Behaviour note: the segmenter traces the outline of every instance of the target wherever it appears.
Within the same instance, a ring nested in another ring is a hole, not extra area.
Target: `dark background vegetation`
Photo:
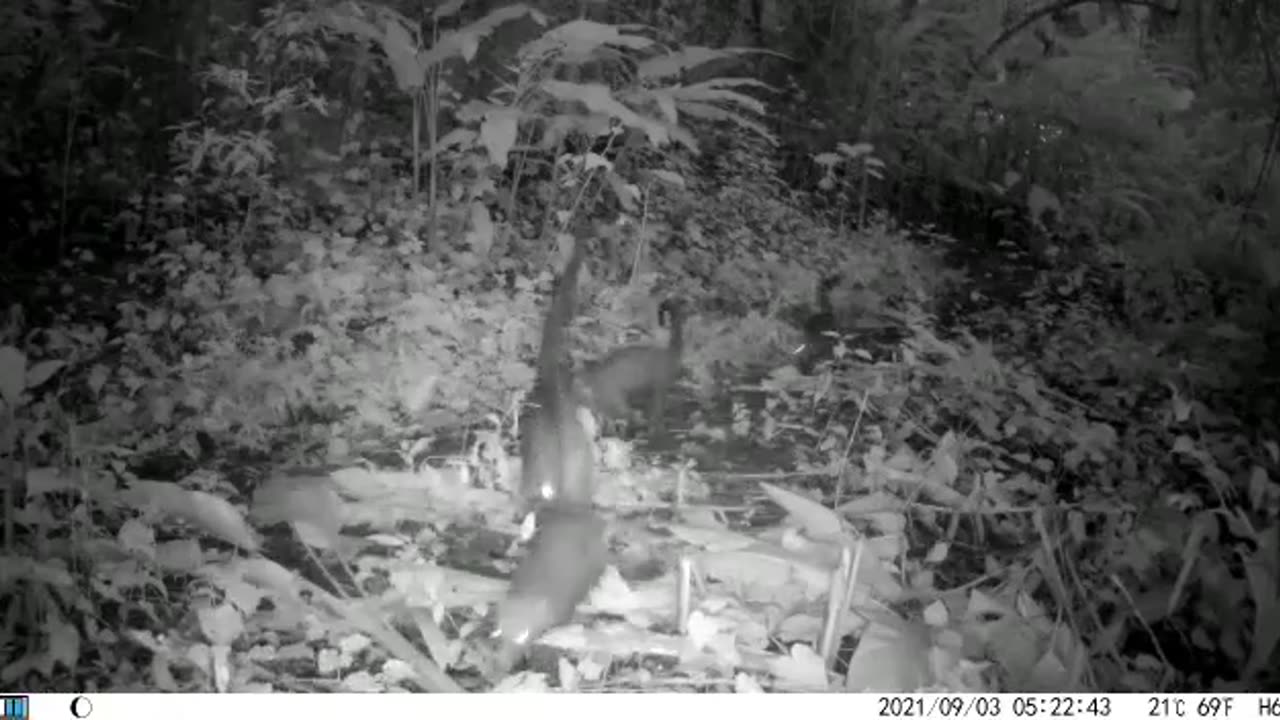
[[[567,231],[591,241],[590,276],[574,353],[598,355],[647,322],[651,297],[679,294],[694,306],[678,457],[722,474],[807,472],[790,489],[830,511],[851,537],[905,537],[879,557],[893,582],[873,589],[924,635],[874,646],[912,666],[933,649],[996,668],[1004,689],[1199,690],[1280,688],[1280,437],[1276,431],[1280,346],[1280,54],[1280,6],[1261,0],[1056,2],[969,0],[695,0],[399,2],[60,0],[0,4],[0,192],[6,203],[0,264],[0,459],[5,485],[0,685],[6,688],[197,689],[231,687],[449,687],[440,667],[467,684],[473,626],[445,623],[411,643],[386,613],[330,602],[333,629],[286,642],[304,621],[294,573],[263,559],[255,527],[291,522],[304,547],[352,559],[338,532],[362,523],[398,563],[385,538],[412,536],[414,551],[443,561],[479,511],[443,486],[503,487],[513,401],[530,383],[543,301]],[[784,369],[821,278],[834,273],[839,349],[811,378]],[[433,474],[439,482],[408,501],[360,496],[349,474],[337,492],[318,468],[359,467]],[[856,650],[832,666],[843,688],[992,687],[919,674],[867,681],[868,632],[853,624],[846,635]],[[365,558],[353,587],[406,604],[395,567]],[[753,482],[715,488],[718,498],[742,508],[767,506]],[[884,500],[871,516],[849,498]]]

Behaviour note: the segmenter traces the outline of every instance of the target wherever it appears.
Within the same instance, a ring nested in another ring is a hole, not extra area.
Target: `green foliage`
[[[1052,16],[1030,6],[1017,13],[1002,6],[955,2],[919,4],[904,13],[863,4],[821,1],[797,3],[794,20],[779,41],[809,71],[799,100],[823,98],[812,104],[825,119],[822,138],[810,152],[850,137],[875,144],[896,179],[910,183],[946,182],[996,190],[1022,203],[1032,191],[1050,192],[1063,204],[1054,231],[1064,242],[1082,231],[1093,240],[1124,247],[1137,263],[1168,273],[1211,264],[1219,275],[1227,268],[1209,257],[1243,253],[1246,258],[1271,257],[1276,250],[1263,240],[1274,223],[1275,176],[1265,168],[1269,112],[1260,106],[1240,113],[1250,92],[1238,84],[1229,91],[1217,79],[1195,78],[1192,59],[1203,65],[1210,32],[1197,27],[1191,36],[1160,23],[1167,18],[1133,6],[1111,10],[1084,3]],[[1274,286],[1274,276],[1253,272],[1253,281]],[[1016,187],[1004,180],[1011,171],[1023,179]],[[1215,18],[1233,18],[1226,10]]]
[[[1263,609],[1271,606],[1276,589],[1272,570],[1240,574],[1240,563],[1274,566],[1280,504],[1276,453],[1254,446],[1239,428],[1214,424],[1206,404],[1159,385],[1172,375],[1142,347],[1111,334],[1087,305],[1067,308],[1058,328],[1038,331],[1040,354],[1003,363],[994,347],[970,337],[956,343],[937,337],[925,315],[907,319],[911,334],[900,343],[901,362],[868,362],[867,339],[852,335],[821,376],[803,379],[780,372],[765,386],[773,395],[757,423],[736,422],[735,431],[798,454],[798,467],[844,476],[855,496],[839,509],[852,523],[869,514],[880,527],[902,502],[919,503],[910,521],[924,539],[938,537],[919,567],[908,560],[906,573],[915,588],[956,566],[964,553],[954,542],[964,513],[978,536],[1036,537],[1053,549],[1052,561],[1040,554],[1006,563],[989,555],[982,560],[986,573],[1039,576],[1073,627],[1022,632],[1095,637],[1089,681],[1067,645],[1014,637],[997,628],[968,629],[1005,673],[1005,689],[1089,685],[1131,689],[1150,687],[1175,665],[1185,673],[1176,681],[1193,687],[1213,676],[1215,661],[1261,675],[1277,644]],[[914,662],[915,652],[900,644],[881,652],[880,661]],[[1057,390],[1040,372],[1071,382],[1078,400]],[[930,628],[964,610],[949,603],[930,619]],[[1028,653],[1048,663],[1036,671],[1015,659]],[[1058,502],[1065,484],[1075,487],[1077,502]],[[1149,650],[1132,655],[1135,634]],[[1200,666],[1186,654],[1217,657]],[[1064,674],[1051,679],[1039,674],[1052,666]],[[1048,301],[1034,315],[1053,311]],[[1239,607],[1257,608],[1241,618]]]

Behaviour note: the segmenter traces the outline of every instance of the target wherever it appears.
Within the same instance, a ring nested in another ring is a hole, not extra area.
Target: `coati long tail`
[[[561,500],[577,503],[590,503],[593,487],[593,457],[590,440],[577,414],[578,406],[572,392],[572,377],[562,369],[566,327],[574,311],[576,303],[578,277],[585,253],[585,243],[577,238],[570,258],[556,286],[544,325],[537,366],[537,376],[530,404],[521,423],[522,476],[520,486],[521,512],[525,511],[542,502]]]

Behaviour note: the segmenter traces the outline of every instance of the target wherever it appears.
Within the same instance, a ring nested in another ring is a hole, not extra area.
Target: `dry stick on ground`
[[[818,476],[824,476],[830,474],[825,471],[813,470],[815,471],[795,471],[763,473],[740,473],[724,471],[708,471],[700,473],[701,477],[737,481],[759,481],[780,480]]]
[[[1145,617],[1132,596],[1116,574],[1112,573],[1108,577],[1128,602],[1131,610],[1149,636],[1151,641],[1165,668],[1160,681],[1158,692],[1163,692],[1167,684],[1167,678],[1174,666],[1164,651],[1159,639]]]
[[[1045,555],[1046,570],[1051,575],[1045,579],[1049,581],[1050,589],[1056,597],[1061,612],[1066,614],[1068,624],[1075,638],[1082,638],[1080,626],[1075,617],[1067,590],[1066,581],[1056,554],[1045,519],[1045,514],[1042,510],[1033,515],[1033,522],[1041,541],[1042,550]],[[1076,652],[1083,652],[1083,647],[1077,647]],[[1076,658],[1064,659],[1073,662]]]
[[[838,507],[840,503],[843,485],[841,481],[848,466],[852,444],[857,436],[863,418],[868,407],[869,397],[869,390],[864,389],[863,395],[859,404],[859,412],[854,425],[849,433],[844,451],[835,474],[836,480],[835,495],[833,499],[833,506]]]
[[[1078,596],[1084,598],[1089,596],[1078,573],[1076,563],[1068,561],[1065,565],[1067,570],[1070,574],[1073,586],[1077,589]],[[1106,628],[1106,624],[1102,620],[1095,604],[1086,602],[1085,605],[1096,629],[1100,632]],[[1108,643],[1107,652],[1117,667],[1122,667],[1124,663],[1114,643]],[[1091,663],[1087,670],[1089,677],[1089,681],[1093,687],[1097,687],[1096,674]]]

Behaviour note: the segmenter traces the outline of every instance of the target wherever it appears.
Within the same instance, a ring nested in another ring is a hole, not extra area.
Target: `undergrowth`
[[[1071,263],[1042,263],[1016,281],[981,277],[951,254],[956,241],[867,206],[867,185],[887,172],[875,146],[843,144],[818,158],[826,184],[811,191],[788,183],[752,79],[688,74],[740,53],[691,47],[671,51],[632,29],[581,19],[558,25],[523,5],[464,21],[442,8],[434,35],[390,8],[352,4],[338,11],[278,6],[252,35],[230,28],[200,81],[209,95],[199,114],[172,128],[169,167],[108,223],[131,228],[108,258],[84,249],[39,278],[46,295],[13,305],[0,329],[0,464],[5,468],[1,678],[7,687],[71,690],[435,690],[562,687],[1012,691],[1275,689],[1280,627],[1280,484],[1265,321],[1201,315],[1219,288],[1190,271],[1165,275],[1102,243],[1076,243]],[[545,299],[572,233],[591,243],[571,351],[577,362],[655,332],[656,297],[675,294],[691,301],[685,378],[673,407],[676,447],[599,436],[600,506],[610,519],[614,563],[573,624],[543,638],[578,661],[496,680],[487,612],[512,566],[515,413],[530,384]],[[819,283],[831,275],[837,332],[817,372],[802,376],[792,362]],[[492,38],[498,81],[463,102],[451,86]],[[342,76],[328,64],[335,37],[356,38],[382,74]],[[675,633],[674,586],[684,557],[700,580],[682,635]],[[856,207],[815,210],[837,167]],[[369,86],[341,98],[316,78]],[[233,47],[253,54],[256,63],[232,66]],[[1235,289],[1231,300],[1256,310],[1257,298]],[[365,106],[365,89],[394,107]]]

